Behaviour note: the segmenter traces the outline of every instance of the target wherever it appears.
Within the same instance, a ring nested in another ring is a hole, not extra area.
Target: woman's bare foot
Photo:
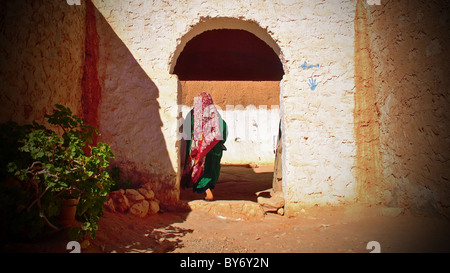
[[[208,201],[213,201],[214,199],[213,194],[211,189],[208,189],[205,191],[206,195],[205,200]]]

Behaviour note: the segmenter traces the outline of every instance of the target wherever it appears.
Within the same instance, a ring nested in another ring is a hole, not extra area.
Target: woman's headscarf
[[[204,173],[205,157],[210,150],[221,140],[220,124],[218,111],[214,105],[210,94],[206,92],[202,92],[199,96],[195,98],[193,113],[193,130],[190,153],[184,174],[191,172],[190,186],[196,183],[203,174]]]

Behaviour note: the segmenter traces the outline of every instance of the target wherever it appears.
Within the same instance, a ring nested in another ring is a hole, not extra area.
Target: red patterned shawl
[[[188,161],[186,166],[185,173],[191,172],[191,177],[190,186],[196,183],[203,174],[204,173],[205,157],[210,150],[221,140],[220,124],[218,111],[214,105],[210,94],[206,92],[202,92],[199,96],[195,98],[193,113],[193,132],[190,153],[188,157]]]

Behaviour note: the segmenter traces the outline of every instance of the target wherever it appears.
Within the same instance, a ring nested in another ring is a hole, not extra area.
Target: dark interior
[[[195,80],[214,80],[218,81],[222,80],[233,81],[243,80],[262,81],[277,81],[281,80],[284,73],[281,62],[271,47],[270,47],[263,41],[251,33],[243,30],[227,29],[205,31],[188,42],[180,55],[173,72],[178,75],[179,79],[184,81]]]

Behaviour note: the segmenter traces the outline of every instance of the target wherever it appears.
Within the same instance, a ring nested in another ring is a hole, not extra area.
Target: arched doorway
[[[280,81],[284,73],[282,65],[278,57],[273,50],[263,41],[253,34],[245,30],[237,29],[217,29],[203,32],[192,39],[187,43],[179,57],[174,68],[174,74],[178,75],[180,81]]]
[[[234,196],[217,195],[217,199],[251,199],[256,200],[255,191],[271,188],[273,176],[273,166],[278,138],[280,115],[280,83],[284,74],[283,65],[280,59],[280,50],[266,32],[264,37],[256,23],[242,22],[243,26],[237,27],[237,20],[228,18],[213,20],[216,26],[218,21],[228,23],[223,26],[210,29],[202,23],[203,29],[197,33],[181,44],[182,50],[175,53],[176,59],[172,64],[171,72],[178,76],[179,83],[178,92],[178,101],[180,117],[184,117],[192,107],[194,97],[204,90],[210,93],[220,113],[227,123],[229,128],[229,133],[226,145],[227,149],[222,159],[223,164],[220,182],[226,181],[231,182],[241,181],[240,186],[244,186],[241,194],[234,192]],[[235,165],[249,165],[254,168],[240,169]],[[258,185],[249,185],[254,180],[260,180]],[[181,166],[183,166],[184,156],[180,154]],[[182,154],[185,147],[180,148]]]

